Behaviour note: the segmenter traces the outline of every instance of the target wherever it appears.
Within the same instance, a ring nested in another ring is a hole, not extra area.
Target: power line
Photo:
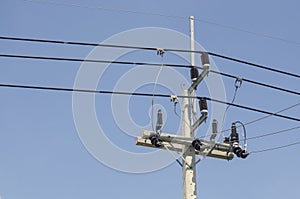
[[[284,118],[286,119],[290,119],[292,120],[299,121],[300,123],[300,119],[287,116],[286,116],[279,114],[273,113],[271,112],[258,109],[246,106],[235,104],[228,102],[222,101],[217,99],[213,99],[208,97],[205,97],[206,100],[219,103],[225,104],[236,107],[252,111],[263,113],[269,115],[271,115]]]
[[[246,82],[253,84],[254,84],[265,87],[281,91],[293,94],[299,95],[300,93],[296,91],[294,91],[287,89],[276,86],[271,85],[256,81],[245,78],[242,78],[243,81]],[[219,74],[223,76],[236,79],[237,77],[233,75],[217,71],[211,70],[210,72],[217,74]]]
[[[269,117],[273,116],[273,114],[277,114],[285,111],[295,107],[299,105],[300,105],[300,102],[299,102],[295,104],[285,108],[274,113],[260,118],[258,118],[254,120],[244,123],[244,126],[260,121]]]
[[[126,92],[114,91],[96,90],[69,88],[52,87],[36,86],[21,85],[11,84],[0,84],[0,87],[17,88],[26,89],[41,90],[56,91],[75,92],[89,93],[100,94],[109,94],[126,95],[139,96],[152,97],[153,95],[153,94],[132,92]],[[171,95],[163,94],[154,94],[155,95],[153,96],[160,97],[169,98],[170,96]]]
[[[152,66],[161,67],[161,64],[157,63],[138,62],[120,61],[103,60],[87,59],[71,58],[59,57],[55,57],[35,56],[22,55],[6,54],[0,54],[0,57],[14,58],[27,59],[49,60],[57,61],[61,61],[82,62],[101,63],[112,64],[133,65],[148,66]],[[297,95],[300,95],[300,92],[287,89],[276,86],[271,85],[244,78],[243,77],[243,81],[269,88]],[[193,66],[177,64],[166,64],[165,62],[164,66],[171,67],[186,68],[190,68],[195,67],[199,69],[203,69],[203,67],[197,66]],[[237,78],[236,76],[222,72],[217,71],[213,70],[210,70],[211,73],[218,74],[227,77],[235,79]]]
[[[274,114],[278,114],[285,111],[300,105],[300,102],[295,104],[280,110],[267,115],[245,123],[242,125],[244,126],[260,121],[270,117],[274,115]],[[231,128],[228,129],[219,131],[218,134],[225,133],[223,132],[231,131]],[[213,134],[209,134],[207,135],[201,136],[198,138],[206,138],[211,136]],[[289,128],[291,129],[282,130],[282,133],[283,132],[292,130],[295,128]],[[269,133],[272,134],[278,134],[275,132],[273,133]],[[237,126],[237,128],[240,127],[242,126]],[[252,138],[250,139],[254,139],[256,138]],[[281,130],[280,132],[277,133],[281,133]],[[297,128],[296,126],[295,129]],[[264,137],[263,135],[262,137]]]
[[[246,140],[258,139],[264,137],[270,136],[283,133],[298,129],[300,128],[300,126],[295,126],[297,127],[294,127],[278,131],[265,134],[260,135],[247,138]]]
[[[0,84],[0,87],[15,88],[29,89],[42,90],[60,91],[73,92],[77,92],[101,94],[112,94],[125,95],[138,96],[153,97],[153,95],[156,97],[171,98],[171,95],[167,94],[140,93],[134,92],[130,92],[112,91],[98,90],[94,90],[67,88],[52,87],[34,86],[23,85],[9,84]],[[204,97],[204,99],[218,103],[220,103],[230,105],[235,107],[252,111],[266,114],[286,119],[300,122],[300,119],[292,117],[274,113],[246,106],[244,106],[227,102],[207,97]],[[179,95],[178,98],[186,98],[199,99],[203,97],[195,96],[183,96]]]
[[[269,148],[260,150],[258,150],[250,152],[251,153],[260,153],[264,152],[277,150],[280,149],[285,148],[296,145],[300,144],[300,140],[299,142],[295,142],[293,143],[280,146],[276,147]]]
[[[22,1],[41,3],[45,3],[55,5],[66,6],[83,8],[88,9],[94,9],[106,11],[115,12],[119,12],[135,14],[144,15],[149,15],[163,17],[171,18],[184,19],[188,19],[188,17],[176,15],[170,15],[159,13],[150,12],[133,10],[123,9],[115,8],[111,8],[100,6],[96,6],[86,5],[71,3],[59,2],[53,1],[35,0],[24,0]]]
[[[40,0],[24,0],[22,1],[49,4],[61,6],[77,7],[87,9],[94,9],[113,12],[137,14],[141,15],[145,15],[163,17],[184,20],[188,19],[190,17],[179,15],[171,15],[159,13],[142,11],[131,10],[125,9],[111,8],[100,6],[95,6],[78,4],[61,2],[52,1]],[[218,23],[211,21],[198,18],[194,18],[195,21],[206,24],[220,27],[233,30],[236,31],[245,33],[266,38],[283,42],[296,45],[300,45],[300,42],[286,39],[281,37],[256,32],[229,25]]]
[[[58,40],[39,39],[27,38],[14,37],[10,37],[0,36],[0,39],[4,40],[21,41],[29,42],[44,43],[60,44],[65,45],[77,45],[99,47],[119,48],[125,48],[143,50],[149,50],[153,51],[158,49],[151,47],[131,46],[125,45],[119,45],[105,44],[101,44],[85,42],[66,41]]]
[[[285,111],[300,105],[300,102],[299,102],[295,104],[280,110],[271,114],[261,117],[258,118],[248,122],[244,123],[244,126],[254,123],[258,122],[259,121],[263,120],[274,115],[274,114],[278,114]],[[227,129],[220,132],[221,133],[226,132],[231,130],[232,129]],[[241,126],[236,126],[239,127]]]
[[[230,57],[215,53],[211,52],[209,52],[210,55],[221,58],[236,62],[244,64],[255,67],[266,70],[282,74],[295,77],[300,78],[300,75],[296,74],[295,74],[281,70],[276,69],[269,67],[258,64],[257,64],[242,60]]]
[[[102,44],[93,43],[81,42],[72,42],[56,40],[35,39],[29,38],[9,37],[0,36],[0,39],[5,40],[25,41],[30,42],[51,43],[58,44],[75,45],[94,46],[116,48],[126,48],[133,49],[146,50],[150,50],[157,51],[157,48],[151,47],[132,46],[126,45],[122,45]],[[212,56],[213,56],[228,60],[244,64],[254,67],[273,72],[293,77],[300,78],[300,75],[285,71],[273,68],[259,64],[257,64],[247,61],[231,57],[216,53],[212,52],[206,52],[207,53]],[[192,51],[190,50],[178,49],[167,48],[163,51],[174,52],[194,53],[198,53],[200,54],[205,52],[206,51]]]

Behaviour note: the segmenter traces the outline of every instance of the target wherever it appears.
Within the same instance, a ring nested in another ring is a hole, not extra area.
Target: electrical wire
[[[125,9],[111,8],[100,6],[95,6],[79,4],[62,2],[53,1],[45,0],[24,0],[22,1],[36,3],[41,3],[59,6],[77,7],[79,8],[90,9],[94,9],[113,12],[123,13],[127,13],[143,15],[154,16],[170,18],[185,20],[186,20],[190,17],[179,15],[171,15],[159,13],[142,11],[131,10]],[[287,43],[296,45],[300,45],[300,42],[286,39],[281,37],[256,32],[229,25],[218,23],[211,21],[198,18],[194,18],[194,20],[200,23],[202,23],[232,30],[249,34],[262,37]]]
[[[238,78],[235,83],[235,89],[233,97],[231,103],[234,103],[237,93],[238,90],[241,86],[242,82],[240,79],[240,83],[241,84],[237,85]],[[222,126],[221,131],[222,133],[224,129],[225,117],[226,119],[226,114],[230,106],[231,105],[227,105],[227,106],[224,112],[222,122]],[[223,138],[225,137],[223,132]]]
[[[243,123],[239,121],[234,122],[240,124],[243,128],[243,132],[244,132],[243,137],[244,139],[243,138],[244,146],[244,150],[248,149],[247,148],[247,138],[246,129]]]
[[[250,124],[252,124],[265,119],[270,117],[274,115],[274,114],[278,114],[285,111],[300,105],[300,102],[299,102],[295,104],[287,107],[271,114],[261,117],[258,118],[248,122],[244,123],[244,126],[246,126]],[[231,130],[232,129],[228,129],[221,131],[222,132],[226,132]],[[241,126],[237,126],[238,129]]]
[[[264,134],[258,135],[259,136],[248,137],[247,140],[257,139],[265,137],[279,134],[287,132],[298,129],[300,128],[300,126],[295,126],[297,127],[294,127],[278,131]]]
[[[299,105],[300,105],[300,103],[296,103],[296,104],[290,106],[273,113],[262,117],[260,117],[254,120],[244,123],[244,126],[263,120],[272,116],[275,114],[277,114],[285,111],[295,107]],[[217,132],[217,134],[223,133],[231,130],[230,128],[222,131]],[[213,134],[207,134],[209,135],[205,135],[198,138],[201,138],[203,139],[209,137]],[[297,128],[298,127],[294,127],[294,128],[283,130],[282,131],[283,132],[292,130]],[[277,132],[273,133],[269,133],[270,135],[275,134],[277,134]],[[236,127],[238,128],[242,126],[240,126],[240,125]],[[256,139],[254,138],[248,138],[251,139]],[[281,132],[281,131],[279,132],[280,134]],[[262,137],[264,137],[263,135]],[[300,126],[299,127],[300,129]]]
[[[12,37],[8,37],[0,36],[0,39],[5,40],[25,41],[30,42],[38,42],[47,43],[64,44],[75,45],[96,46],[106,47],[117,48],[127,48],[143,50],[157,50],[157,48],[151,47],[132,46],[126,45],[121,45],[101,44],[92,43],[78,42],[71,42],[55,40],[36,39],[26,38]],[[175,52],[196,53],[200,54],[204,53],[208,53],[209,55],[224,59],[248,65],[254,67],[277,73],[293,77],[300,78],[300,75],[285,71],[273,68],[259,64],[257,64],[247,61],[227,56],[212,52],[198,51],[187,50],[179,49],[171,49],[165,48],[164,51],[167,52]]]
[[[77,92],[101,94],[109,94],[128,95],[137,96],[152,97],[154,93],[145,93],[129,92],[115,91],[95,90],[80,89],[72,88],[49,87],[39,86],[18,85],[16,84],[0,84],[0,87],[13,88],[27,89],[40,90],[62,91],[71,92]],[[228,102],[220,100],[207,97],[191,96],[176,96],[179,98],[189,98],[198,99],[203,98],[210,101],[218,103],[227,104],[232,104],[230,105],[238,108],[266,114],[270,115],[271,114],[273,116],[295,121],[300,122],[299,118],[292,117],[275,113],[271,113],[271,112],[246,106],[235,104]],[[170,99],[172,95],[164,94],[160,94],[156,93],[155,96],[156,97],[168,98]]]
[[[120,12],[133,14],[146,15],[155,16],[171,18],[182,19],[188,19],[188,17],[176,15],[169,15],[160,13],[141,11],[133,10],[114,8],[110,8],[101,6],[97,6],[85,5],[81,4],[69,3],[45,0],[21,0],[27,2],[43,3],[55,5],[66,6],[83,8],[88,9],[94,9],[106,11],[115,12],[122,13]]]
[[[182,117],[178,114],[176,110],[177,104],[179,102],[174,102],[174,114],[180,119],[187,125],[189,126],[189,123]]]
[[[203,97],[207,100],[214,102],[225,104],[240,108],[252,111],[263,113],[269,115],[280,117],[287,119],[290,119],[296,121],[300,121],[300,119],[298,118],[294,118],[287,116],[282,115],[275,113],[273,113],[271,112],[258,109],[246,106],[235,104],[228,102],[222,101],[217,99],[213,99],[209,97]]]
[[[283,109],[277,112],[263,117],[259,118],[256,119],[246,123],[243,125],[248,125],[259,121],[265,119],[274,115],[275,114],[280,113],[284,111],[288,110],[297,106],[300,105],[300,103],[296,103],[296,104]]]
[[[269,148],[260,150],[257,150],[249,152],[251,154],[256,153],[260,153],[264,152],[277,150],[280,149],[285,148],[296,145],[300,144],[300,140],[299,142],[295,142],[293,143],[280,146],[276,147]]]
[[[138,62],[120,61],[103,60],[85,59],[74,58],[56,57],[36,56],[21,55],[11,54],[0,54],[0,57],[12,58],[23,59],[30,59],[45,60],[60,61],[81,62],[99,63],[127,65],[135,65],[148,66],[161,67],[161,64],[157,63]],[[300,95],[300,92],[291,90],[271,85],[266,84],[259,82],[243,78],[243,81],[269,88],[280,91],[297,95]],[[203,70],[203,67],[199,66],[193,66],[178,64],[168,64],[164,63],[164,66],[170,67],[185,68],[190,68],[195,67]],[[218,74],[224,76],[235,79],[237,78],[236,76],[213,70],[210,70],[210,73]]]
[[[157,54],[158,55],[160,55],[162,59],[161,61],[161,63],[162,61],[161,66],[156,76],[154,85],[153,90],[153,94],[151,102],[151,117],[152,129],[155,133],[156,130],[154,128],[154,100],[155,96],[154,95],[156,92],[156,88],[158,80],[159,77],[163,69],[164,63],[164,51],[159,51],[158,49]]]
[[[296,91],[290,90],[283,88],[267,84],[259,82],[245,78],[242,78],[243,82],[247,82],[252,84],[256,84],[256,85],[272,89],[288,93],[292,94],[299,95],[300,93]],[[218,74],[229,78],[237,78],[236,76],[229,74],[217,71],[211,70],[209,71],[212,73]]]
[[[239,59],[234,58],[211,52],[208,52],[209,55],[232,61],[244,64],[254,67],[270,71],[281,74],[298,78],[300,78],[300,75],[296,74],[295,74],[281,70],[276,69],[262,65],[253,63],[248,61],[246,61]]]

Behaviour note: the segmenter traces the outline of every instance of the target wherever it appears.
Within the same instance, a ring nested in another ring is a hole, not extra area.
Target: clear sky
[[[189,16],[193,15],[198,19],[195,23],[195,38],[206,50],[246,60],[300,75],[298,63],[300,49],[299,2],[295,0],[279,1],[236,1],[197,0],[178,1],[164,0],[140,1],[136,0],[118,1],[75,0],[61,1],[69,5],[56,4],[50,1],[2,0],[0,8],[0,36],[4,36],[100,43],[117,34],[136,28],[146,29],[150,27],[165,28],[189,35]],[[0,88],[0,199],[9,199],[70,198],[75,199],[90,198],[182,198],[182,187],[181,167],[175,162],[164,168],[151,172],[136,174],[111,168],[107,162],[102,163],[90,153],[80,139],[82,135],[74,118],[74,96],[69,92],[62,92],[4,88]],[[300,161],[299,156],[300,144],[285,149],[253,154],[244,160],[236,158],[229,162],[222,160],[206,158],[197,165],[197,183],[198,198],[228,198],[241,197],[245,199],[260,198],[295,198],[299,196]],[[141,134],[144,126],[151,131],[149,113],[151,106],[151,98],[131,97],[128,106],[118,105],[122,96],[99,95],[95,97],[96,117],[107,138],[123,150],[138,153],[148,153],[156,150],[135,146],[135,136]],[[72,88],[76,85],[76,76],[82,66],[80,62],[66,62],[38,60],[26,60],[0,57],[0,83],[41,86]],[[89,55],[96,59],[102,59],[115,55],[102,49],[96,55],[90,54],[94,48],[85,46],[70,46],[0,40],[0,54],[9,54],[85,58]],[[234,103],[275,112],[299,102],[299,95],[292,94],[243,82]],[[220,71],[234,75],[299,92],[299,79],[212,57]],[[300,126],[298,122],[276,117],[270,117],[245,127],[249,137]],[[248,150],[252,151],[289,144],[300,140],[299,129],[285,133],[249,141]],[[134,67],[113,64],[105,71],[96,87],[103,90],[112,90]],[[155,102],[163,107],[166,120],[162,131],[172,133],[180,128],[180,119],[175,116],[172,103],[167,99],[155,98]],[[255,112],[229,107],[224,128],[229,128],[232,122],[239,120],[245,123],[265,115]],[[133,51],[118,58],[119,61],[139,61],[161,63],[161,58],[154,52]],[[156,35],[141,35],[137,34],[124,39],[117,44],[151,45],[158,47]],[[147,162],[141,161],[129,162],[120,154],[112,154],[109,149],[104,149],[98,153],[111,155],[121,168],[146,166]],[[125,130],[120,127],[113,114],[120,115],[124,110],[130,112],[132,121],[138,125],[133,128]],[[223,77],[227,101],[231,101],[234,91],[234,79]],[[180,79],[167,85],[157,87],[157,92],[169,94],[173,85],[179,91],[174,94],[181,95]],[[188,64],[186,60],[167,52],[164,57],[164,63]],[[158,70],[146,72],[142,75],[137,75],[130,79],[144,80],[150,78],[152,82]],[[151,93],[154,85],[146,82],[135,91]],[[300,105],[281,114],[299,118]],[[209,129],[212,117],[200,128],[197,135],[205,135]],[[198,88],[197,95],[208,96],[208,88],[212,86],[203,84]],[[179,76],[189,80],[189,69],[175,69]],[[162,48],[178,46],[175,39],[170,43],[162,36]],[[119,11],[127,10],[183,17],[170,17]],[[177,76],[162,73],[160,81],[166,77],[170,79]],[[105,145],[101,142],[95,141],[95,148]],[[90,125],[86,132],[95,132],[94,128]],[[89,106],[81,107],[83,113]],[[126,84],[119,86],[126,91]],[[88,121],[94,119],[82,115]],[[90,64],[91,68],[101,66]],[[170,153],[163,153],[171,158]]]

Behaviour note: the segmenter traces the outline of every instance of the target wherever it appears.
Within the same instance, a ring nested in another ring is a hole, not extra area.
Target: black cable
[[[290,109],[300,105],[300,102],[297,103],[291,106],[285,108],[278,111],[274,112],[271,114],[261,117],[258,118],[245,123],[242,125],[244,126],[255,123],[259,121],[263,120],[272,116],[275,114],[277,114]],[[223,133],[229,131],[231,131],[231,128],[228,129],[219,131],[218,134]],[[213,134],[207,134],[207,135],[199,137],[200,138],[204,138],[209,137]],[[285,130],[282,130],[283,132],[292,130],[298,128],[298,127],[294,127],[294,128],[289,129]],[[236,128],[243,127],[239,125],[240,126],[236,126],[238,127]],[[276,134],[277,134],[277,132],[273,133]],[[256,138],[252,138],[250,139],[254,139]],[[300,127],[299,125],[299,129]],[[279,133],[281,133],[280,131]],[[264,137],[263,135],[262,137]]]
[[[95,46],[121,48],[126,48],[144,50],[157,50],[157,48],[151,47],[132,46],[126,45],[121,45],[101,44],[92,43],[80,42],[71,42],[56,40],[36,39],[26,38],[12,37],[8,37],[0,36],[0,39],[7,40],[23,41],[32,42],[52,43],[57,44],[81,45],[90,46]],[[262,69],[282,74],[298,78],[300,78],[300,75],[280,70],[269,67],[263,65],[257,64],[239,59],[219,54],[212,52],[205,52],[212,56],[218,57],[224,59],[248,65]],[[175,52],[197,53],[202,53],[205,51],[196,51],[186,50],[166,48],[164,51]]]
[[[101,63],[114,64],[133,65],[150,66],[161,67],[161,63],[153,63],[139,62],[119,61],[99,60],[84,59],[74,58],[54,57],[36,56],[21,55],[5,54],[0,54],[0,57],[14,58],[27,59],[51,60],[56,61],[63,61],[82,62]],[[276,90],[282,91],[288,93],[294,94],[296,95],[300,95],[300,92],[295,91],[267,84],[243,78],[243,81],[258,85]],[[186,65],[178,64],[164,64],[164,66],[171,67],[186,68],[190,68],[195,67],[199,69],[203,69],[203,67],[197,66]],[[225,73],[212,70],[210,70],[211,73],[218,74],[227,77],[236,79],[237,77],[230,74]]]
[[[300,122],[300,119],[299,118],[295,118],[283,115],[270,112],[254,108],[246,106],[235,104],[228,102],[222,101],[217,99],[213,99],[208,97],[203,97],[207,100],[214,102],[225,104],[236,107],[244,109],[253,111],[262,113],[275,116],[283,118],[292,120]]]
[[[293,94],[300,95],[300,92],[295,91],[291,90],[290,90],[276,86],[271,85],[267,84],[252,80],[245,78],[241,79],[245,82],[251,83],[254,84],[265,87],[270,88],[272,89],[281,91]],[[211,70],[209,71],[212,73],[219,74],[223,76],[231,78],[235,78],[236,79],[237,77],[233,75],[217,71]]]
[[[239,121],[234,122],[240,124],[243,128],[244,136],[243,134],[244,139],[243,139],[245,151],[247,147],[247,138],[246,129],[243,123]]]
[[[134,49],[143,50],[152,50],[150,51],[156,50],[154,51],[158,50],[156,48],[146,47],[135,46],[121,45],[102,44],[101,44],[85,42],[77,42],[69,41],[71,42],[59,40],[35,39],[31,38],[7,37],[1,36],[0,35],[0,39],[4,40],[21,41],[29,42],[46,43],[58,44],[69,45],[77,45],[90,46],[97,47],[95,46],[101,47],[120,48]]]
[[[44,90],[57,91],[76,92],[90,93],[101,94],[112,94],[125,95],[140,96],[151,97],[154,95],[152,94],[145,93],[127,92],[110,91],[100,90],[94,90],[82,89],[66,88],[52,87],[34,86],[21,85],[9,84],[0,84],[0,87],[2,87],[16,88],[31,89]],[[161,94],[155,94],[156,97],[165,97],[169,98],[170,96],[171,95]]]
[[[278,73],[286,75],[291,76],[298,78],[300,78],[300,75],[284,71],[280,70],[265,66],[257,64],[242,60],[230,57],[215,53],[211,52],[208,52],[209,55],[232,61],[244,64],[255,67],[262,69],[267,70]]]
[[[77,92],[91,93],[106,94],[113,94],[126,95],[139,96],[152,97],[154,93],[147,93],[127,92],[115,91],[95,90],[91,90],[81,89],[52,87],[34,86],[21,85],[11,84],[0,84],[0,87],[17,88],[29,89],[46,90],[58,91]],[[249,110],[256,112],[267,114],[278,117],[284,118],[286,119],[300,122],[300,119],[288,116],[277,114],[262,110],[245,106],[240,105],[227,102],[219,100],[206,97],[190,96],[176,96],[179,98],[186,98],[197,99],[204,98],[207,100],[219,103],[225,104],[229,104],[238,108]],[[165,94],[159,94],[155,93],[154,96],[156,97],[171,98],[171,95]]]

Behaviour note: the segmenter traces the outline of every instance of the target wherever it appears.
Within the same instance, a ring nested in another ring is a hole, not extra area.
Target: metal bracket
[[[165,52],[163,48],[156,48],[157,52],[157,55],[163,56]]]

